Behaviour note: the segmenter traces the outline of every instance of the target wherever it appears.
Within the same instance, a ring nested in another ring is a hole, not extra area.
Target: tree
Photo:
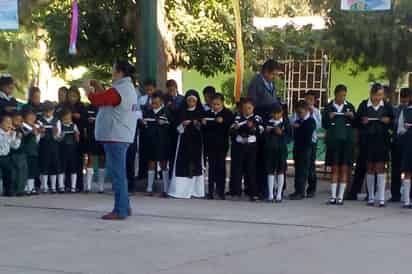
[[[332,42],[330,51],[336,61],[344,62],[352,60],[357,64],[359,70],[365,70],[376,67],[383,67],[385,72],[383,76],[389,80],[390,91],[394,91],[397,88],[399,81],[404,74],[411,70],[412,61],[411,58],[412,48],[409,46],[412,42],[412,2],[407,0],[397,0],[393,2],[392,11],[372,12],[355,12],[341,11],[339,6],[340,0],[329,1],[317,0],[312,0],[313,7],[320,11],[327,11],[328,21],[328,31],[327,36]]]

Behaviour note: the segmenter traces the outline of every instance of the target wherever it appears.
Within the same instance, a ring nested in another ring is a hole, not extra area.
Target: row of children
[[[75,87],[68,88],[63,87],[59,89],[59,100],[58,104],[48,101],[40,103],[40,90],[36,88],[30,88],[28,101],[26,105],[20,106],[11,95],[14,88],[14,82],[11,76],[1,76],[0,81],[0,102],[1,120],[2,150],[0,154],[2,158],[1,171],[2,171],[4,195],[9,196],[38,194],[40,190],[44,193],[52,193],[75,192],[81,190],[90,191],[94,172],[94,161],[99,161],[100,167],[104,166],[103,157],[103,148],[94,140],[94,123],[97,113],[97,108],[83,105],[80,101],[80,91]],[[104,191],[105,169],[100,168],[98,181],[99,193]],[[85,158],[87,159],[87,174],[83,181],[82,172]],[[84,157],[85,153],[89,157]]]

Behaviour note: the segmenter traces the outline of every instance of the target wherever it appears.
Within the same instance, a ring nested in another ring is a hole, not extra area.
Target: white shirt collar
[[[311,117],[311,113],[309,112],[303,119],[303,121],[305,121]],[[302,120],[301,118],[300,120]]]
[[[278,125],[282,123],[283,122],[283,118],[282,118],[278,120],[276,120],[272,118],[272,119],[269,120],[269,122],[274,123],[276,125]]]
[[[374,106],[370,98],[369,98],[367,103],[367,107],[372,107],[376,110],[380,109],[379,108],[384,106],[384,102],[382,99],[377,106]]]
[[[333,101],[333,106],[335,107],[338,112],[342,112],[344,106],[347,105],[346,99],[343,104],[339,105],[335,102],[337,101]]]
[[[222,113],[223,107],[220,111],[216,112],[212,109],[211,110],[212,113],[215,114],[219,114],[221,111]]]
[[[153,109],[153,112],[156,114],[163,109],[163,105],[158,108],[156,109]]]
[[[5,99],[9,101],[12,99],[12,96],[7,95],[6,93],[0,90],[0,98]]]
[[[253,117],[254,114],[252,114],[248,116],[243,115],[243,116],[245,119],[249,119],[249,118]]]
[[[187,108],[187,111],[192,111],[196,110],[196,105],[195,107],[189,108]]]
[[[50,123],[54,118],[54,116],[52,116],[49,118],[44,117],[45,120]]]

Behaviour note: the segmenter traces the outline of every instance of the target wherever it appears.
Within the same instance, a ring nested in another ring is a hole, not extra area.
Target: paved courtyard
[[[143,197],[139,195],[132,197],[134,209],[133,216],[125,222],[107,222],[99,220],[100,215],[111,209],[111,196],[98,194],[52,195],[21,198],[0,198],[0,274],[47,274],[51,273],[82,274],[117,274],[124,273],[147,274],[161,273],[168,274],[366,274],[409,274],[412,270],[412,210],[402,210],[397,203],[384,209],[365,207],[363,202],[347,202],[344,207],[328,207],[324,205],[327,195],[324,190],[316,199],[301,201],[286,201],[282,204],[195,200],[179,200]]]

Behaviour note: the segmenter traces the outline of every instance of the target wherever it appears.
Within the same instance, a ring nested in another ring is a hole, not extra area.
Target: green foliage
[[[340,1],[336,0],[332,1],[312,0],[314,7],[319,10],[326,10],[329,17],[328,32],[327,38],[332,42],[330,50],[335,60],[342,62],[353,60],[358,67],[359,71],[365,71],[370,68],[377,67],[383,67],[385,70],[385,76],[390,82],[391,88],[396,88],[396,85],[402,75],[411,70],[411,57],[412,50],[409,45],[412,43],[412,34],[411,30],[412,22],[412,2],[407,0],[399,0],[394,2],[391,11],[373,12],[353,12],[341,11],[339,5]]]
[[[37,14],[36,19],[40,26],[44,27],[48,31],[47,40],[49,47],[49,61],[56,66],[57,69],[62,70],[66,68],[72,68],[80,65],[91,66],[106,66],[105,69],[108,69],[116,58],[127,58],[131,59],[135,53],[134,34],[133,30],[130,30],[129,20],[135,12],[135,4],[130,0],[95,0],[79,1],[80,16],[79,25],[78,54],[74,56],[68,55],[71,15],[71,1],[52,0],[47,7]]]
[[[254,5],[256,12],[256,16],[265,17],[290,16],[291,17],[305,15],[309,15],[313,13],[309,0],[275,0],[277,1],[269,0],[254,0]]]

